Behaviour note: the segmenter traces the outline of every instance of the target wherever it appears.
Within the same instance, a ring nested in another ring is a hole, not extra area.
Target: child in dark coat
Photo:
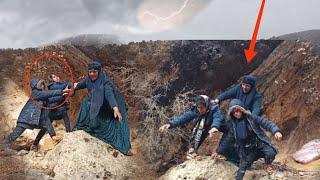
[[[67,132],[71,132],[70,120],[69,119],[67,112],[70,108],[70,106],[68,102],[65,102],[65,97],[61,96],[57,96],[59,97],[55,97],[57,102],[49,105],[53,107],[59,105],[62,103],[64,103],[63,105],[57,108],[50,111],[49,116],[51,120],[50,121],[63,119],[66,129]],[[65,87],[71,88],[71,83],[68,83],[60,79],[57,75],[53,74],[50,74],[48,78],[51,83],[48,85],[48,89],[51,90],[61,90],[67,88]]]
[[[237,180],[242,180],[247,169],[250,168],[254,161],[260,158],[264,158],[265,162],[267,166],[267,170],[270,174],[273,170],[271,164],[275,158],[277,151],[276,147],[262,129],[262,128],[272,133],[277,140],[281,140],[282,136],[278,127],[272,122],[268,120],[258,116],[253,115],[245,109],[244,104],[238,99],[233,99],[229,105],[228,115],[230,116],[229,121],[228,132],[223,142],[222,140],[217,150],[220,154],[226,153],[223,151],[230,149],[228,146],[233,145],[237,146],[236,150],[240,158],[239,168],[237,174]]]

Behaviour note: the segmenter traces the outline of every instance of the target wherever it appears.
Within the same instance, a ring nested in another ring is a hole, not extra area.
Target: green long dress
[[[104,87],[105,93],[115,98],[109,99],[111,101],[115,99],[122,116],[122,121],[120,122],[114,118],[113,110],[112,110],[108,101],[108,98],[104,98],[103,104],[97,116],[93,119],[90,118],[90,107],[92,99],[89,87],[89,93],[84,99],[81,104],[80,110],[73,130],[83,130],[93,136],[111,145],[118,150],[124,154],[128,154],[131,147],[130,140],[130,132],[127,111],[127,107],[123,96],[118,90],[110,88],[107,84],[105,88]]]

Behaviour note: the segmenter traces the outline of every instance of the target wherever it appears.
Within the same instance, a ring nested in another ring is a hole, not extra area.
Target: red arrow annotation
[[[245,49],[244,52],[248,63],[251,63],[253,59],[257,54],[256,50],[255,52],[255,47],[258,34],[261,21],[266,0],[262,0],[262,2],[259,13],[255,27],[254,31],[250,44],[249,49]]]

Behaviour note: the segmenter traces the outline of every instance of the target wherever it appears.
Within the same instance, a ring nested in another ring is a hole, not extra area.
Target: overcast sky
[[[159,39],[250,39],[261,2],[261,0],[54,0],[0,0],[0,48],[7,48],[11,47],[16,48],[34,47],[60,39],[81,34],[111,34],[119,36],[122,41],[139,41],[143,39],[150,39],[154,40]],[[320,29],[320,0],[266,0],[265,12],[262,21],[259,38],[268,38],[288,33],[314,29]]]

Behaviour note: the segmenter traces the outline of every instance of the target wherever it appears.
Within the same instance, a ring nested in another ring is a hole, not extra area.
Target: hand
[[[279,132],[277,132],[277,134],[276,132],[274,136],[276,140],[281,141],[282,139],[282,134]]]
[[[62,90],[63,96],[64,96],[68,95],[71,91],[71,88],[70,90],[67,86],[66,88]]]
[[[79,82],[75,82],[73,85],[74,89],[77,87],[78,83]]]
[[[214,134],[214,133],[218,132],[218,129],[214,127],[210,129],[212,130],[209,131],[209,135],[211,138]]]
[[[219,99],[215,99],[214,102],[217,104],[219,104]]]
[[[118,108],[119,107],[114,107],[113,109],[114,113],[114,118],[115,116],[116,120],[117,118],[120,123],[122,120],[122,116]]]
[[[62,136],[56,135],[57,136],[53,136],[52,139],[53,140],[55,144],[57,144],[62,140]]]
[[[213,152],[211,156],[212,159],[218,159],[224,157],[216,152]]]
[[[170,124],[166,124],[162,126],[159,128],[159,131],[162,133],[166,130],[170,128]]]

